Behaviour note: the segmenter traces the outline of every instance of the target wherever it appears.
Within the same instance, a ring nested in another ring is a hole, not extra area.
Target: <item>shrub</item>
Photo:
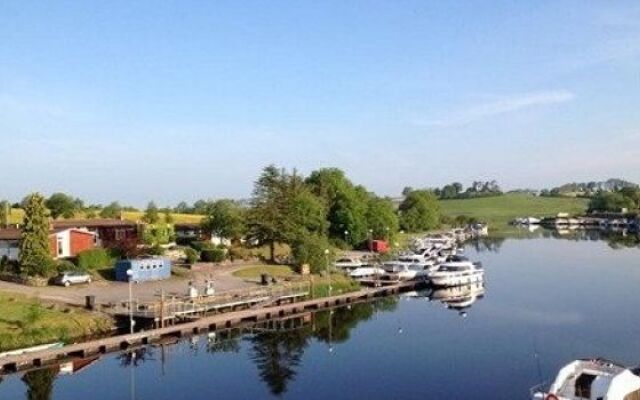
[[[83,251],[79,253],[76,259],[76,263],[78,268],[84,270],[93,270],[101,268],[106,267],[112,266],[116,260],[114,256],[107,249],[97,248]]]
[[[200,252],[204,250],[210,250],[216,248],[216,246],[212,243],[208,241],[192,241],[191,244],[191,248],[192,246],[195,250]]]
[[[293,257],[297,265],[308,264],[310,267],[312,273],[318,273],[325,270],[330,267],[333,261],[333,253],[329,242],[327,238],[319,235],[310,234],[301,236],[292,246]],[[325,252],[328,248],[330,251],[328,258]]]
[[[251,251],[241,246],[232,246],[229,250],[228,255],[229,257],[232,261],[240,259],[245,260],[249,260],[252,256]]]
[[[184,251],[186,259],[186,262],[191,265],[192,265],[197,261],[199,257],[199,253],[195,250],[191,248],[186,248]]]
[[[82,270],[84,270],[72,262],[68,260],[58,260],[56,264],[56,269],[58,273],[69,271]]]
[[[206,249],[202,250],[201,255],[201,260],[207,262],[220,262],[224,260],[226,256],[226,250],[224,249],[214,248],[216,249]]]

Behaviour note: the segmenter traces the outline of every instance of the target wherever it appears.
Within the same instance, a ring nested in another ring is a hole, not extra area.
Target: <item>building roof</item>
[[[116,227],[136,227],[138,224],[134,222],[125,220],[100,218],[101,219],[75,219],[61,220],[53,221],[52,225],[54,229],[77,228],[93,228]]]
[[[20,229],[12,228],[8,228],[4,229],[0,229],[0,240],[20,240],[21,238],[21,231]]]

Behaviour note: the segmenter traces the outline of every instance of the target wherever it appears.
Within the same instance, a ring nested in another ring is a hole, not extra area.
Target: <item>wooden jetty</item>
[[[269,320],[289,317],[302,316],[311,312],[360,302],[369,301],[375,298],[398,294],[405,291],[414,290],[424,285],[424,282],[414,281],[406,281],[387,286],[371,288],[329,297],[318,298],[283,304],[273,304],[262,307],[255,307],[203,317],[197,320],[151,330],[116,336],[65,346],[60,348],[4,357],[0,358],[0,375],[58,364],[62,361],[85,358],[100,354],[129,349],[133,347],[161,342],[171,337],[179,337],[213,331],[251,325]]]

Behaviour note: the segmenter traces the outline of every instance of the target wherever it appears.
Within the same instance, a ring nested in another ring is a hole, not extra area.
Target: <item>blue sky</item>
[[[5,171],[0,196],[17,200],[29,191],[66,191],[92,202],[120,201],[141,205],[152,198],[162,205],[200,198],[247,197],[261,168],[271,163],[306,172],[328,165],[343,168],[352,179],[383,195],[397,195],[404,186],[424,187],[495,178],[505,187],[546,187],[566,182],[620,177],[640,182],[640,3],[636,1],[471,1],[467,2],[387,1],[278,1],[48,2],[4,1],[0,3],[0,156]]]

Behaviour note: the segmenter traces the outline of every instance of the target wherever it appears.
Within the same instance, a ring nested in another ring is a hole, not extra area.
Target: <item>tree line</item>
[[[488,181],[474,181],[466,189],[461,182],[455,182],[445,185],[440,188],[435,188],[431,190],[436,197],[442,200],[453,199],[461,199],[481,197],[486,197],[502,195],[503,191],[495,179]],[[406,186],[402,192],[402,196],[406,196],[415,189]]]

